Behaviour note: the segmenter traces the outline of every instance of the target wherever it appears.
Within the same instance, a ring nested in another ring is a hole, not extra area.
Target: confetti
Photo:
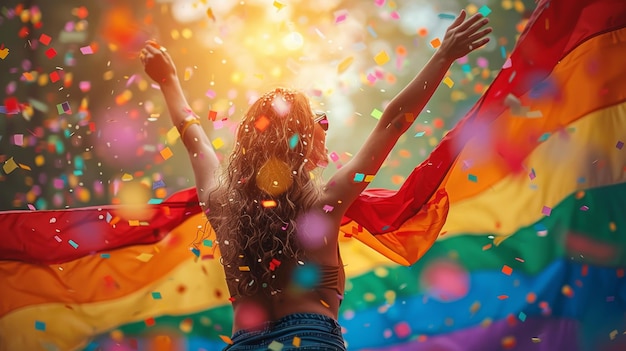
[[[81,47],[80,50],[83,55],[89,55],[93,54],[93,50],[91,46],[83,46],[85,47]]]
[[[146,263],[150,261],[154,255],[146,253],[142,253],[135,258],[139,260],[140,261]]]
[[[274,340],[268,345],[268,349],[274,351],[280,351],[282,350],[284,346],[283,344],[279,342]]]
[[[278,1],[275,1],[274,0],[273,5],[277,10],[278,11],[279,11],[286,6],[286,5]]]
[[[430,43],[431,46],[436,49],[436,48],[440,47],[441,43],[440,39],[439,38],[435,38],[431,40]]]
[[[7,174],[9,174],[18,168],[18,166],[13,157],[10,157],[3,165],[3,171]]]
[[[620,141],[618,141],[616,145],[616,148],[620,150],[623,148],[624,144],[624,142]]]
[[[173,152],[172,151],[169,147],[166,147],[160,151],[160,154],[165,161],[173,156]]]
[[[443,79],[443,83],[450,88],[452,88],[454,86],[454,82],[450,77],[446,77]]]
[[[478,182],[478,177],[476,175],[472,174],[468,174],[468,180],[472,182]]]
[[[160,292],[152,292],[151,294],[153,299],[157,300],[162,299],[162,296]]]
[[[445,13],[441,13],[437,15],[441,19],[447,19],[452,20],[456,19],[456,16],[452,14]]]
[[[513,270],[512,268],[506,265],[505,264],[502,268],[502,273],[508,276],[510,276],[512,274]]]
[[[547,206],[543,206],[541,213],[546,216],[550,216],[552,210],[553,209]]]
[[[374,59],[377,65],[381,66],[388,62],[390,59],[390,58],[386,51],[382,50],[374,57]]]
[[[39,42],[44,45],[47,46],[50,44],[52,38],[49,36],[43,33],[42,33],[39,38]]]
[[[477,11],[485,17],[486,17],[493,11],[486,5],[484,5]]]
[[[346,71],[352,64],[354,60],[354,57],[350,56],[341,61],[337,67],[337,73],[340,74]]]
[[[292,345],[296,347],[300,347],[301,343],[301,338],[297,336],[294,336],[293,340],[292,341]]]
[[[35,324],[35,329],[41,331],[45,331],[46,329],[46,323],[41,321],[37,321],[36,319]]]
[[[382,117],[383,112],[375,108],[374,109],[370,115],[374,118],[378,120]]]
[[[54,58],[57,54],[56,50],[54,48],[50,48],[44,52],[47,58],[50,59]]]
[[[212,141],[213,148],[216,150],[218,150],[222,147],[223,147],[225,143],[224,142],[220,137],[218,137],[213,140]]]

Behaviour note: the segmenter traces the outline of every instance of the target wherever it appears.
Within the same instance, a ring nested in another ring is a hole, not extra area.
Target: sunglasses
[[[328,131],[328,120],[327,115],[323,112],[315,112],[315,114],[314,123],[315,123],[319,124],[321,128],[325,131]]]

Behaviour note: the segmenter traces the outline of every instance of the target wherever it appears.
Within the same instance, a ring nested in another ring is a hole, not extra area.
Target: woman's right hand
[[[177,74],[175,64],[164,47],[160,46],[156,41],[148,40],[142,51],[141,49],[140,59],[144,67],[145,72],[157,83],[162,84],[174,79],[176,79]]]
[[[487,36],[493,29],[489,27],[483,29],[484,26],[488,24],[489,20],[479,13],[475,14],[465,21],[467,14],[463,9],[460,14],[448,28],[445,35],[439,50],[451,60],[455,60],[464,56],[486,44],[489,40]]]

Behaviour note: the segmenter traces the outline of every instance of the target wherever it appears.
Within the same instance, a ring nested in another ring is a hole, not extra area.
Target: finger
[[[464,31],[470,35],[473,34],[479,30],[487,24],[488,24],[489,20],[487,18],[483,18],[483,19],[475,23]]]
[[[459,26],[464,21],[466,17],[466,13],[464,9],[462,9],[459,15],[449,27],[452,28]]]
[[[488,37],[480,40],[476,41],[471,44],[472,50],[475,50],[487,44],[490,40],[490,38]]]
[[[471,26],[482,19],[483,17],[483,15],[479,13],[477,13],[472,16],[466,21],[459,26],[458,29],[460,31],[464,31]]]
[[[162,52],[162,51],[155,47],[150,45],[149,45],[145,47],[146,52],[154,55],[156,55]]]
[[[484,37],[493,31],[491,27],[484,29],[469,36],[469,38],[468,38],[470,42],[474,42]]]

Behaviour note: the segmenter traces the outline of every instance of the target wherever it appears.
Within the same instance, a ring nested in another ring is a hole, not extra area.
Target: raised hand
[[[167,52],[166,49],[154,41],[149,40],[141,51],[140,59],[144,67],[145,72],[157,83],[161,84],[176,78],[176,68],[174,63],[170,56]]]
[[[445,35],[439,50],[443,51],[447,57],[454,60],[464,56],[477,49],[485,45],[490,39],[486,37],[493,29],[489,27],[485,28],[483,27],[488,24],[489,20],[479,13],[472,15],[466,22],[467,13],[463,9],[460,14],[448,28]]]

